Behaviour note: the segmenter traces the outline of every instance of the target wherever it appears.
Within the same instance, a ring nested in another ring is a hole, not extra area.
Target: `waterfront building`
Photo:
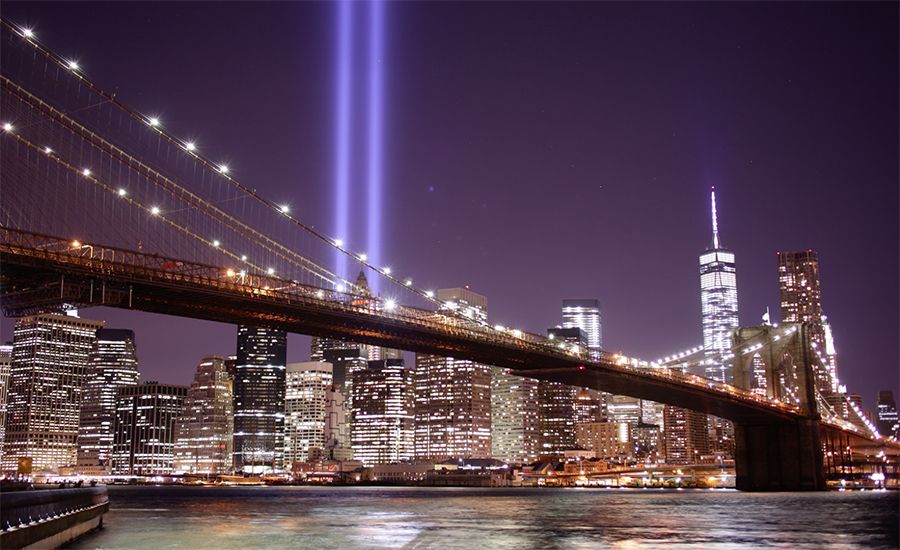
[[[174,455],[174,469],[176,473],[212,475],[226,473],[231,469],[233,458],[233,428],[234,424],[232,379],[228,372],[225,359],[218,356],[207,356],[202,359],[197,368],[194,378],[185,398],[182,415],[177,419]]]
[[[701,313],[704,353],[707,363],[703,372],[697,374],[713,380],[730,383],[732,379],[732,365],[722,357],[731,352],[733,330],[739,326],[735,257],[734,253],[720,244],[716,206],[715,189],[711,192],[712,216],[712,245],[700,255]]]
[[[284,436],[284,406],[287,344],[285,331],[266,327],[255,327],[240,325],[238,329],[237,348],[233,385],[234,407],[233,467],[236,472],[265,473],[282,469]]]
[[[564,451],[576,448],[575,401],[579,388],[555,382],[540,380],[538,386],[539,408],[539,452],[542,457],[558,457],[563,456]]]
[[[629,440],[627,426],[623,429],[619,423],[606,421],[597,421],[576,424],[576,444],[578,448],[593,451],[595,457],[603,459],[617,459],[623,455]]]
[[[599,391],[583,388],[576,392],[576,397],[574,403],[574,420],[576,425],[580,423],[597,422],[605,420],[605,416]]]
[[[76,311],[65,315],[55,313],[31,315],[17,319],[14,331],[13,353],[10,371],[5,445],[2,462],[2,470],[16,472],[20,458],[31,459],[33,471],[56,470],[65,466],[74,466],[77,461],[77,444],[83,388],[89,364],[89,356],[95,345],[97,330],[103,327],[103,322],[78,318]]]
[[[9,383],[9,379],[12,359],[12,344],[0,345],[0,457],[2,457],[4,451],[3,446],[5,439],[5,430]]]
[[[102,328],[97,331],[95,345],[90,354],[80,416],[78,443],[77,466],[79,473],[91,475],[104,475],[111,471],[111,455],[113,443],[117,393],[119,388],[136,385],[139,380],[138,364],[134,331],[124,329]]]
[[[777,252],[780,297],[781,321],[794,323],[805,322],[811,345],[824,357],[826,365],[821,366],[815,361],[813,365],[817,388],[825,397],[837,392],[836,356],[833,337],[822,307],[818,253],[812,250],[796,252]]]
[[[632,431],[634,435],[632,442],[632,455],[635,460],[644,463],[656,463],[660,462],[661,454],[661,429],[659,425],[639,422]]]
[[[367,368],[353,373],[353,423],[351,427],[351,445],[355,458],[367,466],[396,462],[413,458],[415,451],[413,442],[414,432],[414,388],[412,371],[406,368],[402,359],[389,359],[370,362]]]
[[[538,380],[512,375],[509,369],[496,368],[492,368],[491,388],[491,453],[494,458],[516,464],[529,463],[537,460],[539,453],[539,419]]]
[[[710,453],[709,443],[708,422],[706,414],[686,409],[665,405],[664,410],[664,416],[665,428],[664,432],[665,454],[665,463],[670,464],[694,464],[699,463],[702,456]]]
[[[176,422],[183,412],[184,401],[188,391],[187,387],[149,381],[138,385],[120,387],[117,392],[116,415],[112,459],[112,474],[117,475],[169,475],[174,473],[174,458]]]
[[[296,462],[305,462],[310,459],[310,450],[315,448],[318,455],[325,447],[325,429],[327,398],[326,394],[333,384],[332,365],[325,362],[312,361],[287,364],[285,408],[284,464],[286,469]]]
[[[900,421],[898,421],[898,411],[893,392],[889,390],[883,390],[878,392],[877,409],[877,425],[879,432],[883,435],[896,437],[900,438]]]
[[[490,458],[492,446],[491,437],[491,367],[466,360],[417,353],[415,368],[415,458],[422,460],[441,460],[449,458]],[[443,309],[456,311],[460,315],[476,321],[487,321],[487,298],[464,287],[437,290],[437,298],[443,305]]]

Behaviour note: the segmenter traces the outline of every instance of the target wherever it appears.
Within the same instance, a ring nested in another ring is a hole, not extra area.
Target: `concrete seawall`
[[[82,488],[37,490],[5,492],[0,495],[0,548],[7,549],[34,548],[56,548],[74,540],[86,533],[102,526],[102,520],[109,507],[107,490],[105,486]]]

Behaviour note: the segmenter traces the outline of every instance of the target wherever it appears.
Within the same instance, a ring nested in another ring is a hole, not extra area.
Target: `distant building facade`
[[[412,459],[415,453],[414,439],[414,387],[412,370],[406,368],[402,359],[389,359],[377,361],[371,361],[366,369],[353,373],[353,422],[351,428],[351,444],[355,458],[367,466],[389,463]]]
[[[81,408],[78,444],[77,466],[80,473],[92,475],[103,475],[111,472],[111,457],[114,435],[116,403],[118,388],[137,385],[139,378],[138,364],[134,332],[126,329],[101,328],[97,331],[95,346],[90,355],[83,395],[83,403]]]
[[[115,430],[112,455],[112,474],[117,475],[168,475],[174,473],[176,422],[183,412],[184,401],[188,391],[188,387],[152,382],[147,382],[134,386],[125,386],[118,389],[117,396]]]
[[[693,464],[698,463],[703,455],[707,455],[710,451],[707,415],[703,413],[681,408],[666,405],[664,409],[665,427],[664,435],[665,449],[665,462],[669,464]]]
[[[877,403],[877,414],[876,424],[880,433],[886,436],[900,438],[900,420],[898,420],[898,412],[896,403],[893,392],[889,390],[879,391]]]
[[[287,352],[286,331],[265,327],[256,327],[240,325],[238,329],[237,348],[233,385],[234,399],[233,463],[235,472],[262,473],[281,470],[283,466],[286,362]]]
[[[417,353],[415,369],[415,455],[418,460],[441,460],[449,458],[491,458],[491,367],[466,360]],[[446,308],[452,309],[462,316],[481,321],[487,321],[487,298],[465,288],[439,289],[436,296]]]
[[[177,420],[174,454],[174,469],[176,473],[183,474],[212,475],[226,473],[231,470],[233,461],[233,432],[234,424],[232,379],[228,372],[225,359],[218,356],[207,356],[202,359],[198,366],[193,380],[184,400],[183,412]]]
[[[6,417],[10,374],[12,357],[12,344],[0,345],[0,457],[3,456],[5,436]]]
[[[287,364],[287,372],[285,406],[285,415],[284,462],[286,468],[296,462],[306,462],[310,457],[310,449],[317,449],[320,453],[326,444],[325,433],[327,394],[333,383],[332,364],[325,362],[312,361]]]
[[[2,470],[16,472],[19,458],[31,458],[33,471],[55,470],[65,466],[75,466],[77,462],[77,445],[83,389],[89,366],[90,353],[95,347],[97,330],[103,327],[103,322],[83,319],[76,316],[52,313],[27,316],[17,319],[14,334],[13,354],[10,372],[5,441]]]
[[[539,418],[538,381],[533,379],[511,374],[509,370],[495,367],[492,372],[491,387],[491,451],[492,457],[508,463],[522,464],[536,461],[539,455]]]

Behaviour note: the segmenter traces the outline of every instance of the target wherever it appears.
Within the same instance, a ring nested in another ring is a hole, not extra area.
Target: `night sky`
[[[898,389],[898,278],[898,5],[894,3],[390,3],[386,7],[383,253],[389,266],[432,288],[466,285],[488,297],[491,321],[541,333],[559,322],[562,298],[600,298],[605,348],[651,359],[701,343],[698,256],[710,243],[709,187],[717,186],[722,243],[737,254],[741,324],[759,324],[767,305],[778,320],[776,252],[812,248],[820,254],[824,306],[835,330],[840,378],[871,407],[878,389]],[[313,3],[172,3],[104,4],[3,2],[3,18],[33,27],[39,40],[60,54],[77,58],[89,77],[144,113],[158,113],[173,134],[194,138],[212,158],[225,158],[238,178],[272,197],[290,197],[296,216],[333,235],[336,5]],[[201,355],[234,353],[236,329],[232,326],[118,310],[82,310],[82,315],[136,331],[141,369],[146,378],[187,384]],[[364,241],[363,149],[356,148],[353,171],[357,228],[348,240]],[[289,343],[289,360],[308,360],[308,338],[296,336]],[[365,132],[363,103],[358,104],[354,145]],[[354,77],[364,83],[366,53],[360,47]],[[355,4],[362,28],[368,6]],[[12,320],[4,319],[3,338],[11,338]]]

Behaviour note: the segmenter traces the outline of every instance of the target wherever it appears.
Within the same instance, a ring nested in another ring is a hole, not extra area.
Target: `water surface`
[[[111,510],[105,517],[105,529],[78,542],[74,548],[137,549],[181,548],[185,549],[312,548],[339,550],[355,548],[515,549],[534,548],[787,548],[898,548],[898,493],[852,492],[794,493],[747,493],[701,490],[535,489],[332,487],[111,487],[110,492]]]

